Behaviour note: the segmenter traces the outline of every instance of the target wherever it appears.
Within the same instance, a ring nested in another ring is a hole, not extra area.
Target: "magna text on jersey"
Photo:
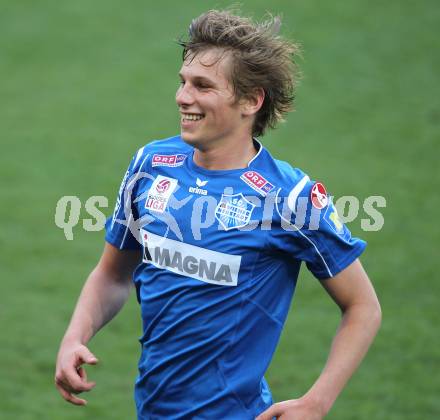
[[[160,236],[142,229],[141,232],[144,250],[143,262],[152,264],[156,267],[165,269],[178,274],[189,277],[208,283],[227,286],[237,286],[238,282],[238,277],[241,261],[241,256],[222,253]]]

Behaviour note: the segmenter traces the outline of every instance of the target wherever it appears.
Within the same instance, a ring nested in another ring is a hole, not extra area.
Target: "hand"
[[[79,398],[74,395],[83,392],[88,392],[96,385],[95,382],[88,382],[86,372],[82,365],[87,364],[95,365],[99,360],[91,353],[87,347],[81,344],[73,345],[74,346],[65,344],[61,346],[58,356],[55,377],[55,384],[62,397],[67,401],[75,405],[86,405],[87,401]]]
[[[280,402],[275,404],[274,404],[256,418],[256,420],[272,420],[274,417],[279,420],[320,420],[324,418],[324,414],[318,406],[303,398]]]

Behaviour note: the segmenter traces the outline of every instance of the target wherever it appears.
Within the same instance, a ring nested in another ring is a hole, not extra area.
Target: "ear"
[[[251,95],[247,99],[243,99],[242,106],[242,115],[246,116],[250,116],[254,115],[259,111],[263,104],[265,97],[265,93],[263,88],[256,88]]]

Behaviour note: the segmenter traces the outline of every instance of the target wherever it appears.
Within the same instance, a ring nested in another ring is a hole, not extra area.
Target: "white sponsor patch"
[[[143,262],[149,263],[159,268],[163,268],[172,272],[208,283],[226,286],[237,286],[238,281],[238,277],[241,261],[241,256],[228,254],[210,250],[167,238],[154,234],[141,228],[142,239],[144,248]]]
[[[168,202],[172,194],[178,183],[177,179],[175,179],[159,175],[154,181],[149,191],[145,204],[145,208],[161,213],[165,211]]]

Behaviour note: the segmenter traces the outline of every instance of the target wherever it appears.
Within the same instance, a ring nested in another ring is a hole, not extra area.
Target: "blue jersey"
[[[133,275],[143,320],[142,348],[135,388],[135,398],[139,419],[213,419],[250,420],[272,405],[271,393],[263,376],[275,351],[290,305],[302,260],[318,279],[330,278],[352,263],[363,251],[366,242],[354,238],[341,222],[333,205],[322,184],[311,181],[307,175],[284,162],[274,159],[266,149],[255,140],[258,152],[246,168],[230,170],[208,170],[196,165],[193,159],[194,150],[178,136],[148,144],[135,155],[122,182],[114,214],[106,223],[106,241],[120,249],[141,249],[142,260]]]

